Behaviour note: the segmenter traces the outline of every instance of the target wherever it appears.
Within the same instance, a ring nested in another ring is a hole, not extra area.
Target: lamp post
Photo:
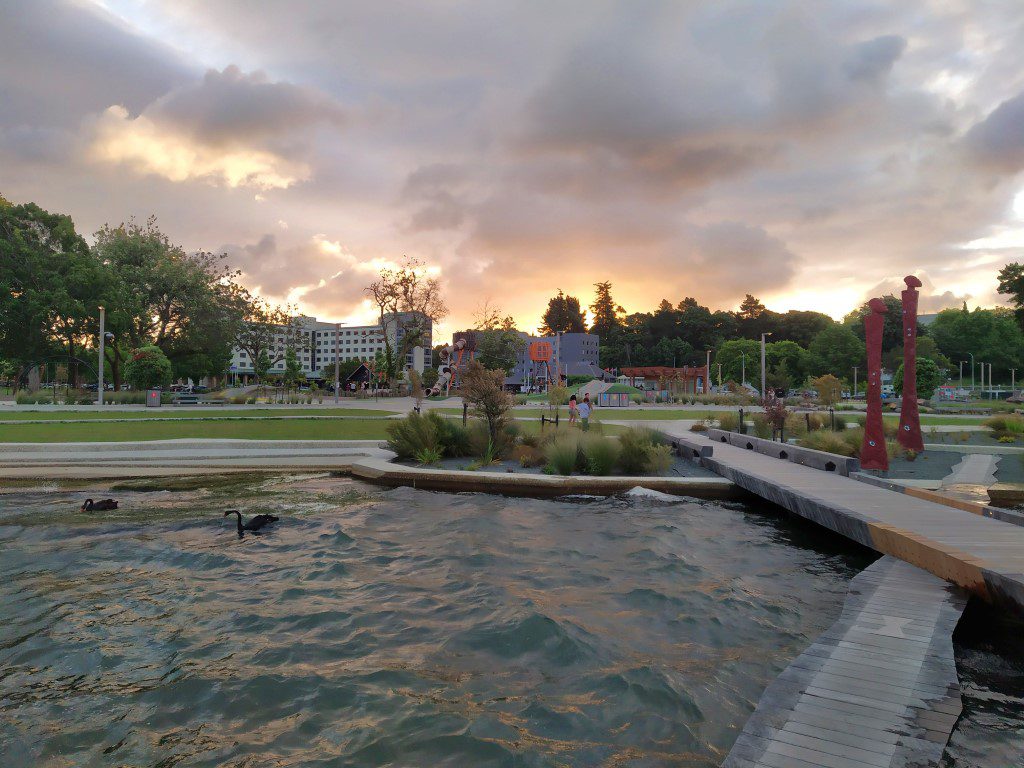
[[[858,386],[857,382],[858,366],[853,366],[853,371],[854,375],[853,380],[853,399],[856,399],[858,395]]]
[[[963,374],[962,367],[965,361],[960,360],[959,363],[959,387],[962,391],[963,387]]]
[[[766,337],[772,335],[771,332],[761,333],[761,399],[764,400],[766,396]]]
[[[706,353],[705,383],[704,386],[704,394],[708,394],[710,391],[710,362],[711,350],[709,349]]]
[[[340,356],[339,352],[340,336],[340,324],[336,323],[334,335],[334,360],[335,364],[334,377],[334,396],[335,404],[338,404],[340,395],[339,391],[340,385]]]
[[[722,362],[717,363],[718,371],[718,385],[720,389],[722,385]]]
[[[745,352],[741,350],[741,385],[746,386],[745,371]]]
[[[973,353],[969,353],[971,360],[971,389],[973,394],[975,388],[975,359]]]
[[[105,308],[99,305],[99,342],[98,379],[97,389],[98,397],[97,405],[103,406],[104,386],[104,376],[105,332]]]
[[[1010,395],[1011,397],[1015,396],[1015,368],[1011,368],[1011,391]]]

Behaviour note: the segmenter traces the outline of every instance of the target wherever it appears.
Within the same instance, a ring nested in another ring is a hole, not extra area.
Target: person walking
[[[579,403],[578,408],[578,412],[581,423],[581,428],[584,432],[589,430],[589,419],[591,412],[591,407],[589,402],[589,398],[585,397],[583,402]]]
[[[576,393],[570,396],[568,405],[569,409],[569,424],[572,425],[576,423],[577,419],[577,398]]]

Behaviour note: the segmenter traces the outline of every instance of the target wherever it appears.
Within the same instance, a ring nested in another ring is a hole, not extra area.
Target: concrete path
[[[273,471],[347,471],[355,461],[368,458],[388,459],[394,454],[380,447],[380,441],[279,441],[182,439],[164,441],[42,444],[0,443],[0,484],[5,479],[88,479],[179,475],[216,472]]]
[[[980,516],[952,507],[893,491],[742,448],[708,440],[714,447],[713,456],[701,459],[702,464],[750,492],[881,553],[892,555],[963,587],[988,600],[1010,605],[1024,612],[1024,528],[999,520]],[[693,439],[692,433],[671,435]]]
[[[853,579],[840,619],[811,645],[767,688],[722,768],[860,768],[939,766],[945,746],[962,708],[951,636],[967,602],[964,593],[940,579],[892,557],[883,557]]]
[[[943,487],[957,485],[975,485],[987,487],[996,483],[995,473],[1001,457],[990,454],[967,454],[960,462],[953,467],[951,472],[941,480]]]

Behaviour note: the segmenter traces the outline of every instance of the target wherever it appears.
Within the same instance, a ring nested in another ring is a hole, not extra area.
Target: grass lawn
[[[209,406],[201,410],[186,410],[166,407],[135,410],[55,411],[28,410],[0,411],[0,421],[19,421],[72,420],[91,421],[113,419],[153,419],[157,418],[198,419],[269,419],[291,416],[354,417],[361,418],[384,417],[395,415],[393,411],[373,409],[339,408],[261,408],[226,410],[216,406]]]
[[[595,418],[609,420],[673,420],[684,419],[699,420],[722,413],[721,411],[673,409],[631,409],[608,407],[595,409]],[[538,418],[542,415],[549,415],[548,408],[531,408],[517,407],[513,412],[517,418]],[[447,415],[462,415],[462,409],[437,409]],[[568,419],[568,406],[562,406],[560,410],[560,419]]]
[[[0,425],[0,442],[29,443],[86,442],[119,442],[198,438],[267,440],[383,440],[388,437],[387,428],[389,421],[380,418],[301,420],[264,419],[226,420],[209,418],[202,420],[127,423],[129,422],[98,422]],[[522,431],[531,433],[541,431],[540,421],[519,421]],[[614,425],[601,425],[605,434],[618,434],[623,429]],[[548,431],[555,427],[545,426]]]

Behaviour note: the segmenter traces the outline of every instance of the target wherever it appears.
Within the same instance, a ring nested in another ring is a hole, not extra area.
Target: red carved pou
[[[871,313],[864,318],[868,372],[867,399],[867,413],[864,436],[860,454],[860,462],[863,469],[888,470],[888,460],[882,418],[881,385],[881,362],[883,329],[886,310],[885,302],[878,298],[874,298],[869,301]]]

